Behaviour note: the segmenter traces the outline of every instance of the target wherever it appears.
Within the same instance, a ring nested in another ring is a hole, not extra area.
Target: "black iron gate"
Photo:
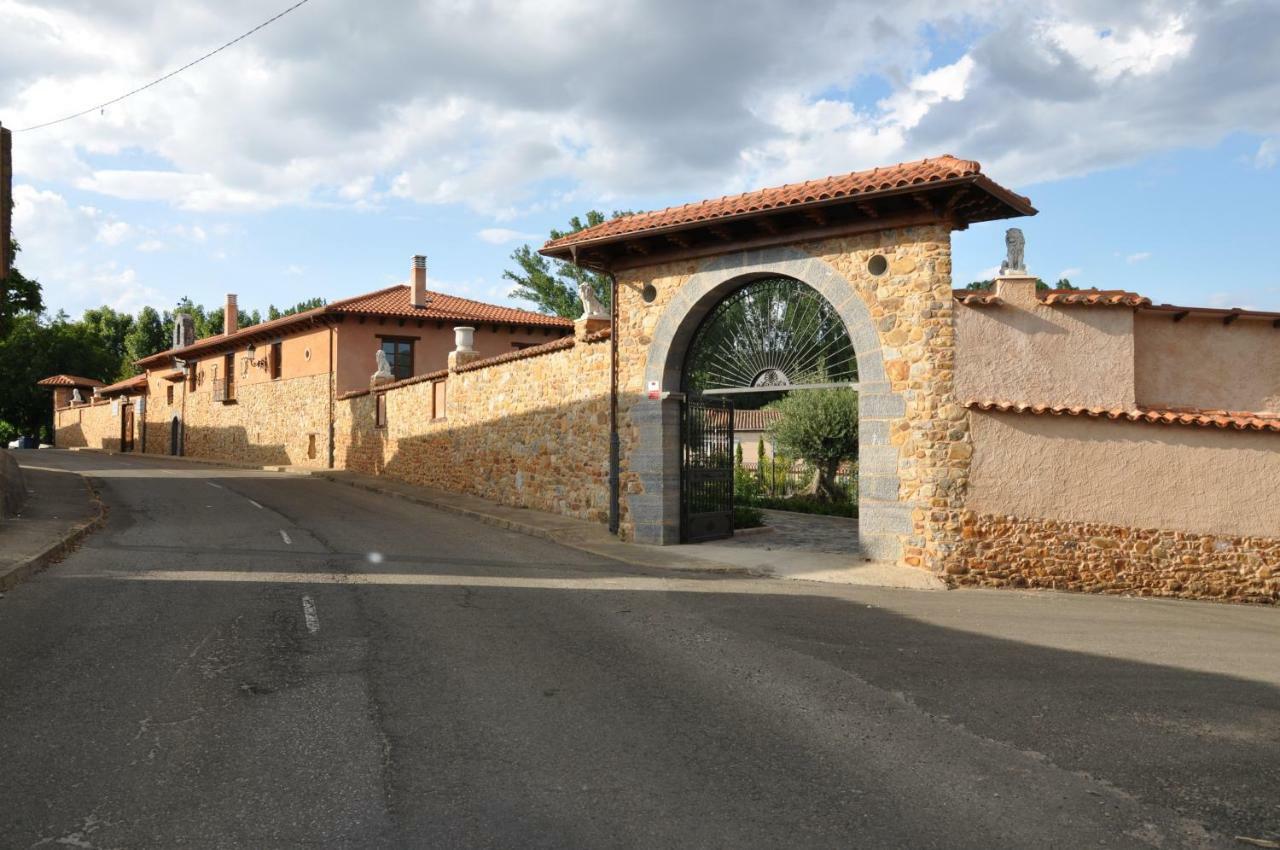
[[[690,397],[682,406],[681,532],[684,543],[726,538],[733,535],[734,455],[733,404],[729,399],[698,398]]]

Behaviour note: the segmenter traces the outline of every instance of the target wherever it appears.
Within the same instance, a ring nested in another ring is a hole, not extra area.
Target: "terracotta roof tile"
[[[474,361],[458,368],[457,372],[464,372],[473,371],[505,363],[539,356],[574,347],[576,340],[571,336],[567,336],[549,342],[495,356]]]
[[[54,387],[100,387],[105,386],[104,382],[94,379],[85,378],[66,374],[58,374],[41,380],[37,382],[37,386]]]
[[[126,392],[130,390],[146,388],[148,383],[146,374],[141,374],[120,381],[107,386],[102,386],[96,389],[96,395],[103,396],[119,392]]]
[[[971,409],[1008,413],[1099,418],[1156,424],[1188,425],[1226,429],[1280,432],[1280,414],[1189,408],[1166,409],[1144,408],[1127,409],[1069,406],[972,400],[965,403]]]
[[[1137,293],[1121,290],[1109,290],[1088,289],[1084,290],[1053,290],[1039,292],[1039,299],[1046,304],[1053,305],[1143,307],[1152,305],[1151,299]]]
[[[768,210],[822,202],[980,175],[981,168],[978,162],[945,155],[938,157],[759,190],[614,219],[546,243],[543,250],[631,234],[754,213]],[[1007,194],[1031,210],[1030,200],[1012,193]]]
[[[765,431],[780,419],[781,415],[777,410],[738,410],[734,409],[734,431]]]
[[[324,306],[243,328],[233,335],[217,335],[204,338],[183,349],[169,349],[138,360],[137,364],[155,364],[171,357],[216,350],[228,343],[240,344],[243,340],[308,322],[325,315],[349,314],[415,318],[442,321],[465,321],[479,323],[494,323],[572,329],[573,320],[519,309],[488,304],[442,293],[428,292],[428,305],[422,309],[410,305],[410,286],[401,284],[372,292],[343,299]]]
[[[1002,304],[1003,300],[988,290],[953,289],[953,297],[962,304],[969,306],[988,306]]]

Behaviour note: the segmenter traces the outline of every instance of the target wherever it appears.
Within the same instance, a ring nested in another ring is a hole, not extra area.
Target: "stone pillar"
[[[448,368],[451,372],[456,371],[461,367],[480,358],[480,354],[474,349],[474,339],[475,327],[459,326],[454,328],[455,336],[455,349],[448,354]]]
[[[1023,271],[1001,273],[995,280],[993,293],[1007,303],[1025,307],[1029,307],[1037,302],[1037,278]]]
[[[610,327],[611,323],[608,318],[588,317],[583,317],[576,320],[574,325],[575,329],[575,339],[578,341],[584,341],[586,337],[604,330]]]

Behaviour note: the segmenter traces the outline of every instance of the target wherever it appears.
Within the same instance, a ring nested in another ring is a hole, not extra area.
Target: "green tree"
[[[89,309],[84,312],[81,322],[99,339],[103,348],[111,357],[115,365],[110,372],[116,378],[128,377],[134,374],[127,352],[126,340],[134,326],[134,318],[127,313],[119,312],[105,305],[101,307]]]
[[[172,333],[166,334],[164,321],[161,316],[154,308],[147,306],[140,311],[136,320],[125,341],[125,355],[121,370],[121,378],[137,374],[136,361],[169,348],[172,340]]]
[[[1048,283],[1039,278],[1036,278],[1036,287],[1038,291],[1058,290],[1063,291],[1074,291],[1080,289],[1065,278],[1059,279],[1055,285],[1051,287]],[[974,281],[968,284],[965,288],[972,291],[984,291],[992,289],[994,285],[994,280],[988,280]]]
[[[519,273],[507,269],[502,276],[518,285],[510,297],[532,302],[540,312],[575,319],[581,315],[583,310],[578,288],[581,283],[589,283],[602,303],[608,308],[611,300],[609,278],[603,274],[583,269],[568,262],[548,258],[540,254],[531,246],[526,244],[512,253],[511,258],[520,268]],[[549,237],[554,240],[605,222],[605,214],[591,209],[584,220],[576,216],[571,219],[567,230],[552,229]],[[634,214],[629,211],[614,211],[612,219]]]
[[[291,307],[281,310],[276,308],[274,304],[268,306],[267,320],[272,321],[284,317],[324,306],[328,303],[326,298],[316,297],[298,303]]]
[[[0,281],[0,340],[7,336],[15,318],[23,313],[38,314],[43,310],[42,290],[38,281],[26,278],[16,267],[11,267],[8,277]],[[12,256],[16,256],[21,249],[17,240],[11,240]]]
[[[830,389],[795,391],[769,406],[782,414],[769,431],[778,452],[804,459],[816,472],[806,494],[822,501],[837,500],[843,496],[835,480],[840,463],[856,457],[858,445],[858,396],[850,389],[834,388]]]
[[[53,374],[66,373],[107,381],[115,377],[113,370],[119,368],[119,361],[105,348],[96,332],[82,321],[71,322],[62,311],[49,321],[29,311],[15,316],[8,334],[0,341],[0,420],[9,423],[24,434],[38,435],[47,440],[51,433],[51,399],[49,390],[35,385],[40,380]]]

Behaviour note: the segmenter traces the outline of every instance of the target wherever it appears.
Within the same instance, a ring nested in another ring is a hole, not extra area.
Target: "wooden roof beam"
[[[1178,312],[1174,313],[1172,318],[1175,323],[1179,322],[1186,318],[1189,314],[1191,312],[1187,310],[1183,310]]]
[[[1241,309],[1237,308],[1232,310],[1230,314],[1226,315],[1223,320],[1223,325],[1226,326],[1231,324],[1239,318],[1241,313]]]
[[[861,212],[869,218],[875,219],[880,217],[880,213],[879,210],[875,204],[868,201],[859,201],[856,205]]]

